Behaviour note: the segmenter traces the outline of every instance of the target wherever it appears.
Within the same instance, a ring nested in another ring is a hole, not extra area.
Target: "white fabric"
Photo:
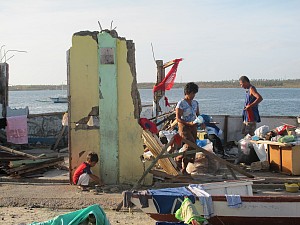
[[[214,214],[213,202],[212,201],[211,195],[204,190],[202,186],[203,185],[197,184],[190,184],[188,187],[189,190],[198,197],[200,202],[203,207],[203,214],[204,218],[208,219],[209,218]]]
[[[266,161],[267,161],[267,150],[266,152],[267,145],[263,144],[259,144],[253,143],[252,144],[257,155],[261,162]]]
[[[90,178],[89,174],[85,173],[84,173],[82,174],[81,174],[78,180],[77,185],[81,185],[86,186],[89,184],[89,180]]]

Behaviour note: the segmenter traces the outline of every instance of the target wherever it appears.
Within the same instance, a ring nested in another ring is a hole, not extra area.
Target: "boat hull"
[[[263,225],[268,224],[277,225],[286,224],[293,225],[300,224],[300,196],[241,196],[242,206],[238,208],[232,208],[228,207],[226,197],[224,196],[212,196],[214,212],[213,216],[207,220],[213,225]],[[140,208],[156,221],[178,222],[174,214],[159,214],[156,209],[151,197],[149,199],[149,208]],[[203,212],[203,208],[200,202],[197,199],[195,206],[198,212]],[[133,195],[132,202],[139,207],[139,199],[134,196]]]
[[[66,97],[53,97],[49,98],[54,102],[52,103],[68,103],[68,98]]]

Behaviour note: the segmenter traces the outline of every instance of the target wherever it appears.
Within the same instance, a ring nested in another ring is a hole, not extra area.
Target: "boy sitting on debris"
[[[87,156],[87,157],[86,161],[81,164],[75,171],[73,175],[73,183],[79,186],[77,187],[83,190],[87,190],[87,186],[89,185],[90,179],[90,178],[98,184],[103,185],[103,183],[101,179],[97,176],[93,174],[90,168],[95,166],[97,163],[99,159],[97,153],[93,152],[90,152]]]

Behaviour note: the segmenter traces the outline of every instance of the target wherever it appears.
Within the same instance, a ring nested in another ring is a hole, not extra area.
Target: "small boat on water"
[[[53,102],[54,103],[68,103],[68,97],[60,96],[56,97],[50,97],[50,98]]]
[[[207,212],[210,212],[207,218],[208,222],[213,225],[257,225],[274,224],[272,225],[286,224],[293,225],[300,224],[300,196],[295,193],[289,193],[294,195],[253,195],[252,188],[252,182],[246,181],[227,181],[225,182],[219,182],[200,184],[201,190],[203,190],[210,195],[212,204],[209,206],[203,204],[203,201],[189,185],[186,189],[191,192],[194,198],[194,205],[198,212],[203,216],[208,215]],[[133,193],[130,201],[156,221],[178,222],[175,216],[175,212],[180,206],[177,201],[182,201],[187,194],[183,194],[181,187],[176,196],[177,188],[158,189],[153,192],[147,189],[146,196],[144,192]],[[229,204],[228,196],[238,196],[240,200],[239,204],[236,208]],[[148,201],[147,207],[141,203],[141,199],[146,198]],[[208,206],[211,210],[206,210]]]

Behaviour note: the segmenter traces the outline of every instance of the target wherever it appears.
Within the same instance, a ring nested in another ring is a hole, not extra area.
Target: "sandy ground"
[[[46,221],[55,217],[56,216],[70,212],[72,211],[70,210],[40,208],[16,207],[0,207],[0,224],[11,225],[21,225],[29,224],[33,222],[39,222]],[[118,212],[111,210],[105,210],[105,212],[110,221],[111,225],[118,224],[123,225],[133,225],[148,224],[154,225],[155,221],[148,216],[142,212],[138,212],[134,211],[133,213],[125,212]]]
[[[112,224],[129,224],[133,225],[148,224],[155,224],[155,221],[144,213],[136,209],[130,214],[127,209],[123,209],[119,212],[113,211],[122,200],[122,194],[113,186],[111,187],[107,186],[107,191],[101,192],[96,192],[92,190],[88,192],[79,191],[76,186],[65,184],[39,184],[17,183],[0,183],[0,224],[12,225],[25,224],[29,224],[33,222],[40,222],[49,220],[56,216],[77,210],[93,204],[99,204],[106,214]],[[111,190],[117,191],[113,194]]]

